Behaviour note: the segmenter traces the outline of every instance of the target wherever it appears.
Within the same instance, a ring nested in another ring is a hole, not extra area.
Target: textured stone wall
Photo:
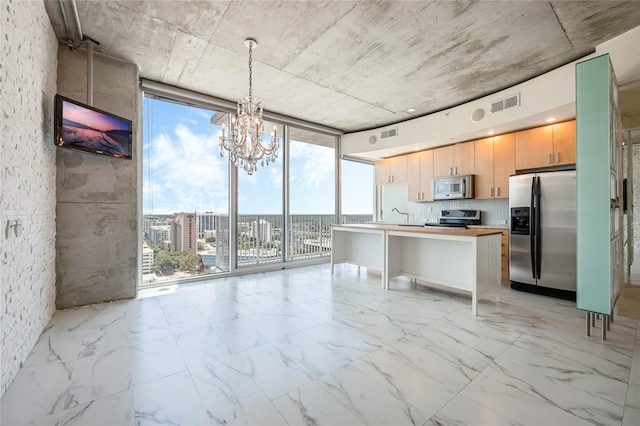
[[[57,308],[66,308],[132,297],[136,296],[138,270],[137,266],[138,248],[137,207],[137,124],[139,120],[140,91],[138,87],[138,69],[136,65],[120,61],[100,54],[97,47],[94,53],[94,75],[93,106],[133,121],[134,129],[133,160],[118,159],[71,150],[59,149],[57,155],[57,217],[56,260]],[[87,51],[81,48],[74,52],[60,48],[58,56],[58,93],[69,98],[86,103]]]
[[[640,254],[640,144],[634,144],[633,146],[633,199],[633,232],[634,254]],[[640,255],[634,255],[634,262],[640,262]]]
[[[0,61],[1,103],[0,192],[0,317],[1,339],[0,347],[1,393],[5,391],[51,317],[55,307],[56,149],[53,143],[53,110],[56,81],[58,43],[41,1],[3,1],[0,13],[2,56]],[[16,221],[20,222],[17,236],[12,226]]]

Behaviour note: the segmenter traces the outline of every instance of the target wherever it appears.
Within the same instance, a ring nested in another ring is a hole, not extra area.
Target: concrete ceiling
[[[599,44],[640,24],[640,1],[250,1],[131,1],[96,1],[76,0],[82,32],[101,43],[97,51],[138,64],[141,77],[234,101],[248,94],[248,53],[242,42],[246,37],[258,39],[259,45],[254,52],[254,93],[267,110],[349,132],[373,128],[442,110],[514,85],[590,53]],[[60,1],[46,0],[45,5],[58,39],[66,43],[68,37],[63,24]],[[74,39],[78,41],[70,0],[63,0]]]

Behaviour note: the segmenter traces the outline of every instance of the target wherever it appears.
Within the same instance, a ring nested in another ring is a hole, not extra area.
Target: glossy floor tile
[[[2,425],[341,425],[608,425],[635,426],[640,424],[640,322],[631,316],[617,316],[604,343],[597,329],[591,337],[584,336],[584,315],[572,302],[514,291],[504,286],[500,303],[482,301],[478,316],[472,316],[469,296],[434,290],[401,278],[393,280],[388,291],[380,289],[380,274],[342,264],[332,274],[328,264],[142,291],[139,299],[57,311],[1,401]]]

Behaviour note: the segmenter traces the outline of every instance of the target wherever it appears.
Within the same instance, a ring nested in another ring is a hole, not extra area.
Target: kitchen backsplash
[[[420,203],[408,201],[408,188],[406,184],[393,184],[391,185],[381,185],[380,190],[380,198],[381,202],[379,208],[382,213],[382,218],[379,211],[377,220],[392,223],[407,223],[437,222],[440,216],[441,209],[474,209],[482,211],[482,224],[504,226],[508,223],[508,199],[466,200],[437,201]],[[391,211],[395,208],[401,212],[409,214],[407,222],[404,215]],[[502,219],[506,223],[498,223]]]

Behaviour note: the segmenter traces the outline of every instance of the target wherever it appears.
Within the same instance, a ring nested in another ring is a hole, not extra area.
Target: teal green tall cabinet
[[[577,152],[576,156],[577,188],[577,307],[588,312],[610,316],[621,288],[623,276],[622,164],[622,139],[621,122],[618,104],[618,92],[616,79],[608,55],[604,55],[576,64],[576,126]]]

